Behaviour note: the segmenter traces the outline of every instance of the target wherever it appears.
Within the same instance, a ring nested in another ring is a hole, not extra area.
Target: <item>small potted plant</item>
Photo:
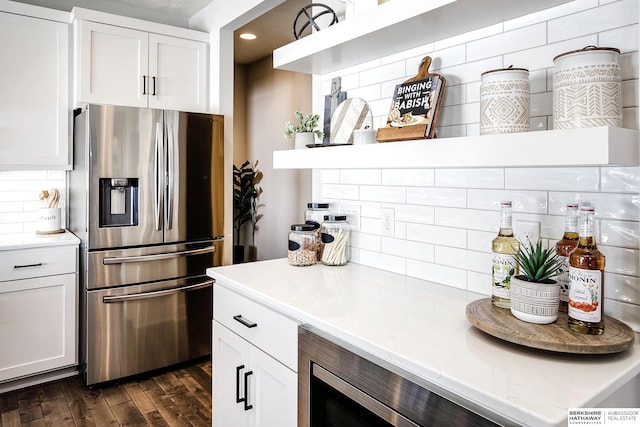
[[[510,308],[512,313],[516,318],[530,323],[543,324],[553,323],[558,317],[560,286],[553,278],[560,272],[563,267],[562,259],[555,251],[555,247],[543,248],[542,241],[538,240],[534,245],[530,240],[526,244],[520,241],[520,246],[516,256],[519,269],[519,274],[511,278],[510,295]]]
[[[290,140],[293,135],[295,135],[295,148],[305,148],[306,146],[314,143],[314,136],[316,136],[320,139],[323,139],[324,133],[317,128],[320,117],[316,114],[308,114],[306,115],[296,110],[295,115],[298,123],[294,124],[290,121],[286,122],[284,128],[284,134],[286,138]]]

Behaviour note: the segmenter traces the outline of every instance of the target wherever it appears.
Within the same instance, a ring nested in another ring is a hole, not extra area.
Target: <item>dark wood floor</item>
[[[39,426],[210,426],[212,418],[211,385],[211,360],[200,361],[173,369],[139,377],[120,383],[92,389],[86,387],[79,376],[56,381],[11,392],[0,394],[0,427]]]

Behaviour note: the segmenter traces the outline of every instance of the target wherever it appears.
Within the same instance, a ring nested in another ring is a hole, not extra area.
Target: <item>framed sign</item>
[[[440,101],[443,95],[446,79],[440,75],[429,73],[428,69],[431,63],[431,58],[427,55],[420,64],[418,75],[396,86],[394,92],[390,110],[385,127],[377,129],[376,141],[383,142],[434,138]]]

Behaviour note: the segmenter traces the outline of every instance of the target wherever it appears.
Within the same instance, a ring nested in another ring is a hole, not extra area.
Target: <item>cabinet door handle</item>
[[[154,76],[152,77],[153,85],[153,91],[152,96],[156,96],[156,77]]]
[[[242,317],[242,315],[241,314],[233,316],[233,319],[237,321],[242,324],[248,328],[253,328],[257,326],[257,323],[255,323]]]
[[[147,94],[146,89],[147,84],[146,81],[147,76],[145,75],[141,76],[143,77],[143,90],[142,94],[145,95]]]
[[[248,402],[249,389],[248,388],[248,377],[254,373],[251,371],[247,371],[249,372],[244,373],[244,389],[245,393],[244,404],[244,410],[247,411],[253,408],[253,405],[249,405]]]
[[[18,265],[14,265],[14,269],[28,268],[33,267],[39,267],[43,265],[42,263],[34,263],[36,264]]]
[[[236,403],[240,403],[246,401],[246,388],[245,391],[245,398],[241,398],[240,395],[240,371],[246,366],[242,365],[239,365],[241,366],[236,367]]]

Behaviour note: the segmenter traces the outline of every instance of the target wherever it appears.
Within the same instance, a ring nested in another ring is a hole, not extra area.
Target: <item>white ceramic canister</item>
[[[510,68],[492,70],[482,73],[481,78],[480,101],[480,135],[491,134],[525,132],[530,130],[530,94],[529,71],[524,68]]]
[[[47,233],[60,231],[61,227],[61,208],[39,208],[37,216],[37,232],[42,232]]]
[[[588,46],[583,49],[567,52],[554,57],[553,87],[553,129],[560,129],[601,126],[622,127],[622,93],[620,68],[618,60],[620,52],[617,48]]]

